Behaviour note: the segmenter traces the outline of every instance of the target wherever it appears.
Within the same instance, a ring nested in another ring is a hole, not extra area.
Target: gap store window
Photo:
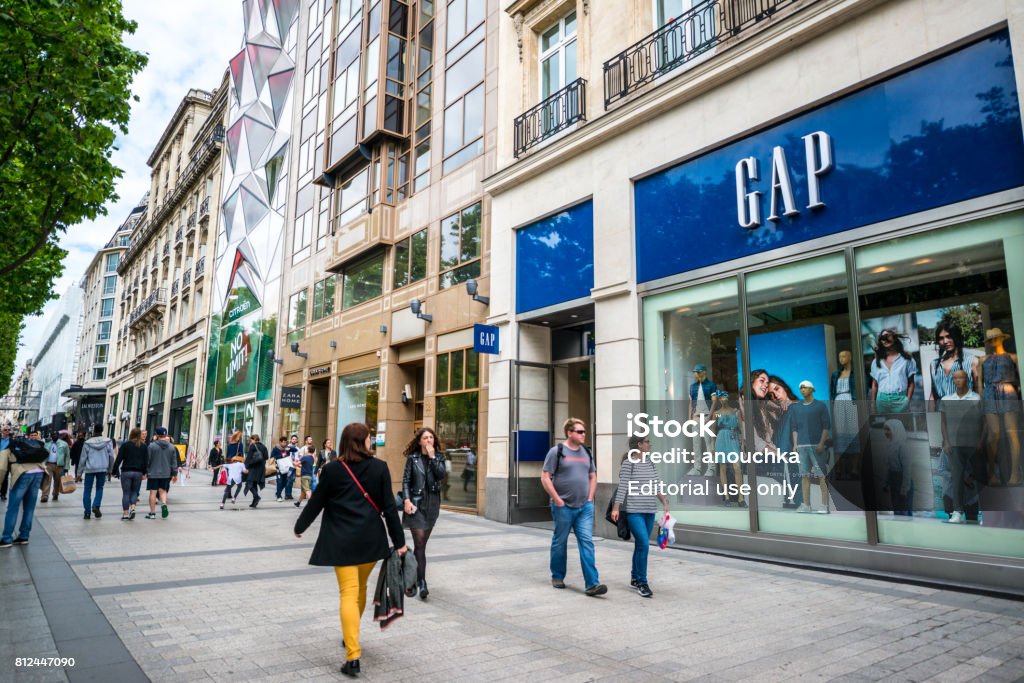
[[[757,530],[775,534],[867,542],[869,517],[877,522],[878,543],[977,554],[1024,557],[1024,474],[1022,467],[1020,372],[1015,340],[1024,332],[1024,271],[1011,265],[1024,254],[1024,215],[1014,214],[890,239],[646,297],[643,302],[647,401],[672,401],[676,420],[709,410],[717,419],[718,442],[694,443],[694,449],[722,451],[722,431],[738,429],[737,441],[750,451],[797,453],[790,464],[740,464],[740,479],[756,485],[750,495],[757,499]],[[740,509],[738,497],[716,495],[716,485],[737,479],[733,465],[660,464],[659,471],[665,484],[708,480],[710,492],[672,497],[674,515],[684,524],[748,530],[748,511]],[[804,430],[798,411],[817,400],[827,434]],[[740,330],[739,299],[746,303],[745,337]],[[734,402],[750,383],[750,403]],[[705,400],[712,382],[718,397],[710,404]]]

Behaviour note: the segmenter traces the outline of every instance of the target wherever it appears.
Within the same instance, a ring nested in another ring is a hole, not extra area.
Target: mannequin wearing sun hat
[[[1005,432],[1010,452],[1010,462],[1008,484],[1014,486],[1022,484],[1020,465],[1020,442],[1018,434],[1018,427],[1020,404],[1018,391],[1019,379],[1018,356],[1005,350],[1004,343],[1010,336],[997,327],[985,331],[985,342],[987,354],[980,359],[980,372],[983,391],[984,410],[987,429],[987,450],[989,486],[1000,486],[1006,473],[996,476],[996,466],[1001,436]]]

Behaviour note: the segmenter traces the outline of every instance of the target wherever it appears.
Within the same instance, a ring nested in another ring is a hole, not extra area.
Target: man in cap
[[[787,415],[792,432],[792,440],[799,457],[799,471],[801,478],[801,491],[803,500],[797,510],[798,513],[812,513],[810,502],[810,479],[813,475],[819,479],[822,507],[812,511],[821,514],[828,514],[828,496],[827,481],[825,477],[827,467],[823,467],[821,463],[827,463],[826,444],[828,440],[830,423],[828,410],[825,403],[814,398],[815,387],[810,380],[800,381],[799,389],[804,401],[792,403],[787,410]]]
[[[147,490],[149,494],[149,504],[150,512],[146,515],[146,519],[156,519],[156,501],[159,494],[161,505],[161,515],[165,520],[168,516],[167,494],[171,484],[177,481],[177,474],[179,462],[178,451],[170,444],[167,429],[161,426],[156,428],[154,440],[148,445],[147,482]]]
[[[717,402],[718,386],[707,377],[707,367],[703,364],[696,364],[693,369],[696,380],[689,387],[690,402],[688,420],[700,419],[701,414],[709,417],[714,412]],[[705,452],[713,453],[713,447],[709,437],[699,432],[694,438],[694,462],[688,474],[694,476],[701,476],[701,459]],[[704,476],[716,477],[715,466],[714,462],[707,462],[705,466]]]

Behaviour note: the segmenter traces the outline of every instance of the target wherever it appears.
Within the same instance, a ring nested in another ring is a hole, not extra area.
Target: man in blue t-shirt
[[[809,513],[828,514],[828,496],[826,470],[820,463],[827,462],[826,443],[829,437],[830,420],[826,403],[814,399],[814,384],[806,379],[799,384],[799,389],[804,401],[791,404],[786,412],[792,432],[792,440],[799,457],[799,471],[801,478],[801,490],[803,501],[796,511],[799,513]],[[818,478],[821,491],[822,509],[811,510],[809,493],[811,475]]]
[[[545,458],[541,475],[541,484],[550,497],[554,528],[550,556],[550,566],[553,587],[564,589],[567,560],[567,541],[570,529],[576,536],[587,595],[596,596],[607,593],[607,587],[599,582],[593,543],[594,507],[593,502],[597,487],[596,466],[592,455],[585,445],[586,428],[582,420],[570,417],[564,424],[565,441],[550,449]]]

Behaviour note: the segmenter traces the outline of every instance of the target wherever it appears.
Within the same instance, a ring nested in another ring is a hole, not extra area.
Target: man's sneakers
[[[594,597],[606,594],[607,592],[607,587],[603,584],[598,583],[590,587],[585,590],[585,594],[588,596]]]
[[[955,511],[950,514],[949,518],[946,523],[955,524],[961,524],[963,521],[963,516],[960,511]]]
[[[14,545],[26,545],[29,543],[29,539],[25,538],[16,538],[13,542]]]
[[[647,583],[639,583],[636,589],[639,595],[644,598],[651,598],[654,594]]]
[[[83,518],[87,520],[91,519],[91,512],[87,510],[87,511],[84,512],[84,514]]]
[[[12,547],[13,543],[12,542],[0,541],[0,549],[4,549]]]
[[[155,512],[150,512],[145,515],[145,519],[156,519],[157,516],[156,516]]]
[[[169,513],[168,507],[165,503],[161,505],[161,517],[165,519],[168,517]]]
[[[565,589],[566,585],[562,579],[558,579],[552,578],[551,582],[553,587],[557,589]]]
[[[280,496],[277,496],[276,499],[277,502],[283,502],[284,500],[284,498]]]

